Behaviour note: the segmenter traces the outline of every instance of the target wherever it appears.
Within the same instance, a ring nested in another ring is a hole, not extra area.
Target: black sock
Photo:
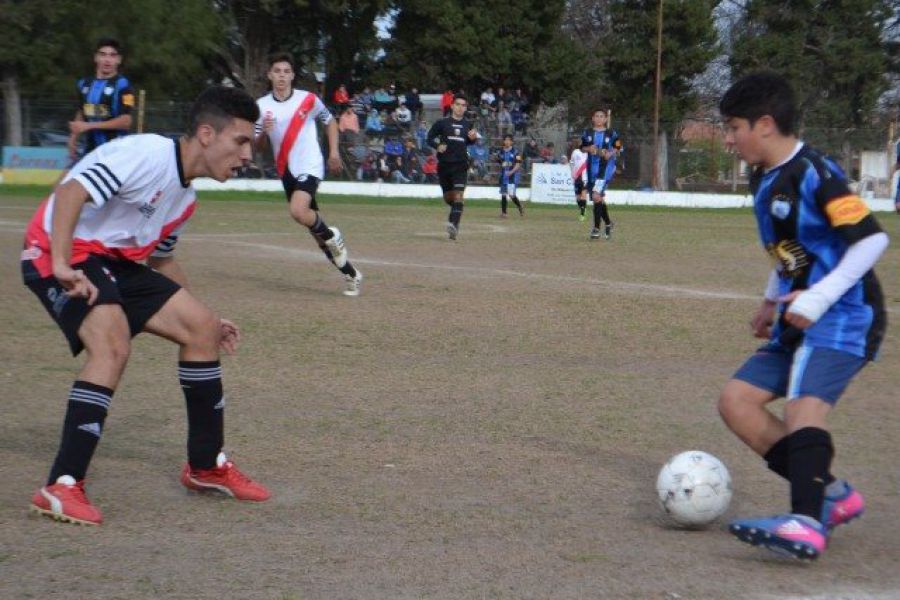
[[[507,209],[508,205],[507,198],[507,194],[506,196],[505,194],[501,196],[501,213],[503,214],[507,214]]]
[[[517,208],[521,210],[522,206],[520,200],[516,197],[518,196],[513,196],[511,197],[512,201]]]
[[[316,221],[309,229],[312,234],[323,241],[331,239],[334,235],[321,218],[317,212],[316,215]]]
[[[604,222],[608,225],[612,224],[611,223],[607,206],[605,201],[600,203],[601,209],[601,216]]]
[[[813,427],[807,427],[789,434],[788,467],[791,492],[791,513],[806,515],[819,521],[821,514],[827,475],[834,452],[830,434],[825,430]]]
[[[451,204],[451,210],[449,216],[449,220],[454,226],[458,228],[459,226],[464,206],[462,202],[456,201]]]
[[[54,484],[59,476],[68,475],[78,481],[84,479],[88,467],[101,435],[108,409],[114,390],[88,382],[76,380],[70,391],[60,445],[48,478],[48,485]]]
[[[785,479],[789,479],[788,465],[789,439],[790,436],[785,436],[777,441],[764,455],[763,457],[766,462],[769,469],[778,475]]]
[[[220,362],[216,360],[207,362],[179,361],[179,378],[186,402],[188,421],[188,436],[187,447],[189,464],[194,469],[209,469],[216,466],[216,459],[224,443],[224,408],[225,402],[222,383]]]
[[[602,203],[594,203],[593,208],[594,228],[599,229],[601,224],[602,214]]]
[[[339,269],[343,274],[348,275],[352,277],[356,277],[357,273],[356,269],[352,265],[348,260],[344,266],[339,268]]]
[[[581,199],[577,199],[577,203],[581,215],[584,216],[586,211],[586,200]]]
[[[788,464],[789,442],[789,436],[785,436],[779,440],[767,451],[763,457],[766,462],[769,469],[784,479],[789,480]],[[825,487],[837,480],[829,471],[825,479]]]

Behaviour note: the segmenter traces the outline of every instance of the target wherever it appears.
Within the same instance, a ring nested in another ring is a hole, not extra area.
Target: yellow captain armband
[[[857,224],[870,214],[870,210],[863,200],[858,195],[849,195],[833,199],[825,205],[825,212],[832,226],[837,227]]]

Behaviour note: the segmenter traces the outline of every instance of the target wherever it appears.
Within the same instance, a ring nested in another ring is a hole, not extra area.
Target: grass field
[[[244,330],[240,353],[223,360],[228,403],[226,447],[240,467],[273,489],[273,500],[255,506],[186,493],[176,479],[184,459],[185,410],[175,371],[175,347],[151,336],[138,337],[88,478],[88,495],[105,513],[102,527],[86,529],[26,516],[29,495],[42,483],[56,449],[66,394],[81,361],[69,356],[61,334],[22,284],[17,265],[23,230],[41,196],[33,189],[0,187],[0,271],[4,280],[1,351],[4,417],[0,423],[0,598],[380,599],[384,598],[877,599],[900,598],[897,443],[900,336],[890,328],[880,359],[853,383],[832,418],[836,474],[852,479],[869,501],[865,518],[836,532],[827,553],[811,566],[787,561],[735,541],[719,523],[704,531],[673,530],[660,520],[654,488],[657,471],[672,453],[697,447],[719,456],[731,470],[736,494],[725,518],[779,513],[787,507],[787,487],[725,429],[714,409],[718,391],[756,344],[747,324],[764,288],[768,266],[749,211],[610,209],[617,224],[613,241],[590,242],[572,207],[529,206],[525,219],[499,220],[497,202],[467,205],[459,242],[448,242],[442,228],[447,213],[439,201],[320,198],[325,219],[343,230],[352,259],[366,275],[361,297],[342,297],[342,280],[305,233],[290,221],[279,196],[206,194],[177,251],[195,294]],[[878,269],[894,322],[900,315],[900,218],[884,213],[879,218],[894,240]]]

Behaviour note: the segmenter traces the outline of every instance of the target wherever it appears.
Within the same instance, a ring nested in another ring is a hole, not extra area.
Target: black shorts
[[[576,196],[580,196],[580,194],[584,191],[585,187],[584,181],[580,177],[574,181],[574,188]]]
[[[35,294],[66,337],[73,355],[77,355],[84,347],[78,335],[78,330],[91,309],[99,304],[118,304],[122,306],[128,321],[131,337],[135,336],[143,330],[145,325],[181,287],[169,278],[145,265],[127,260],[118,260],[91,254],[86,260],[72,266],[83,271],[87,277],[98,289],[98,295],[93,306],[88,305],[86,298],[70,298],[53,275],[42,278],[31,262],[27,260],[21,262],[24,283]]]
[[[287,169],[282,177],[282,183],[289,203],[294,191],[302,191],[308,193],[311,198],[311,202],[310,206],[312,210],[319,211],[316,200],[316,192],[320,182],[319,178],[306,174],[302,174],[296,177],[290,173]]]
[[[444,193],[452,191],[463,191],[467,184],[468,164],[465,162],[453,162],[453,163],[438,164],[438,177],[441,188]]]

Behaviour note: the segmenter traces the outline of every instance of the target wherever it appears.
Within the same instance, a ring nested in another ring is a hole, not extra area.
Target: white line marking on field
[[[554,275],[501,269],[454,265],[405,262],[360,258],[354,257],[351,262],[379,266],[454,271],[480,274],[486,276],[502,276],[541,280],[603,286],[615,290],[622,290],[660,293],[692,298],[705,298],[729,300],[759,300],[759,296],[728,292],[704,290],[659,284],[639,283],[570,276]],[[226,240],[220,240],[225,244],[257,249],[283,257],[287,255],[292,257],[313,260],[321,260],[320,252],[266,244]],[[205,239],[215,240],[215,235]]]
[[[481,223],[466,224],[465,230],[466,234],[500,233],[508,233],[510,229],[506,226]],[[427,232],[416,232],[411,235],[416,237],[439,238],[447,238],[447,232],[429,231]]]

